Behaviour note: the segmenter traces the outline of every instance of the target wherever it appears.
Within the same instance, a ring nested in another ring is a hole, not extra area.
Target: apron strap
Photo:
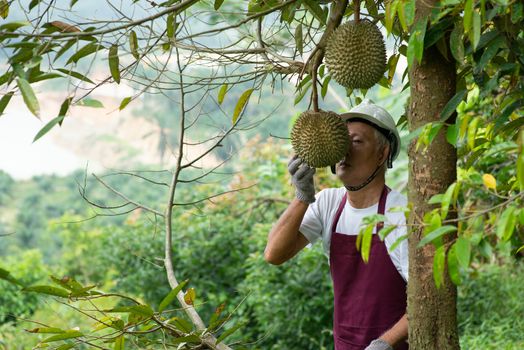
[[[337,225],[341,214],[344,208],[345,204],[347,200],[347,192],[345,192],[343,197],[340,203],[334,218],[332,225],[331,231],[332,233],[336,232],[336,225]]]
[[[378,214],[383,215],[385,214],[385,209],[387,196],[390,189],[389,187],[385,185],[380,197],[378,209]],[[377,225],[376,229],[376,233],[377,233],[383,228],[384,224],[384,222],[379,222]]]
[[[331,231],[332,233],[336,232],[336,227],[347,200],[347,193],[346,191],[341,200],[337,210],[332,224]],[[377,213],[383,215],[384,215],[385,211],[386,202],[387,196],[391,189],[385,185],[380,197],[379,202],[378,209]],[[376,233],[377,233],[383,228],[384,224],[382,221],[377,224]]]

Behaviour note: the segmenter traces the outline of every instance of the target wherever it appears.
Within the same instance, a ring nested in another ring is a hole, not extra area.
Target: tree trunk
[[[417,152],[415,148],[416,139],[409,146],[409,168],[408,199],[412,206],[412,210],[408,224],[412,228],[409,240],[409,272],[408,297],[409,341],[411,349],[420,350],[432,349],[437,350],[460,349],[456,319],[456,288],[450,280],[447,271],[441,288],[436,287],[433,277],[433,260],[435,249],[431,244],[421,248],[416,248],[422,236],[421,223],[425,213],[433,209],[427,202],[433,195],[444,192],[456,179],[456,149],[447,142],[445,137],[446,127],[442,129],[426,151],[421,146]],[[421,65],[415,62],[409,71],[411,96],[408,114],[409,127],[412,131],[429,122],[437,121],[444,106],[455,93],[456,87],[456,72],[454,63],[446,60],[435,47],[425,50]],[[417,18],[422,15],[434,1],[417,1]]]

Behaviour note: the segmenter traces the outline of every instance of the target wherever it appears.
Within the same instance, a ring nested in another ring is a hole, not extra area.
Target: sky
[[[14,178],[19,180],[31,178],[34,175],[49,174],[66,175],[76,169],[86,167],[87,159],[81,159],[68,150],[53,143],[52,138],[45,136],[34,143],[32,141],[37,132],[45,125],[45,122],[41,121],[34,116],[20,103],[13,97],[4,114],[0,116],[0,169],[6,172]]]

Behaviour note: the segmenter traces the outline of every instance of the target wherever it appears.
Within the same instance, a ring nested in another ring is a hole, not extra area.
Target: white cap
[[[390,114],[383,108],[375,104],[367,98],[357,106],[353,108],[347,113],[341,114],[340,117],[345,121],[352,119],[362,119],[387,131],[394,136],[393,140],[390,136],[389,140],[392,148],[392,156],[391,160],[396,159],[399,153],[401,141],[395,122]]]

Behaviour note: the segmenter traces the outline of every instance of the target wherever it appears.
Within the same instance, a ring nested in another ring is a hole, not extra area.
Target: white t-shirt
[[[329,257],[331,234],[331,229],[335,215],[341,200],[346,192],[345,187],[333,188],[323,190],[316,194],[316,201],[309,206],[303,219],[299,230],[312,244],[321,238],[325,254]],[[406,282],[408,279],[408,247],[407,240],[403,240],[393,251],[390,251],[391,246],[401,237],[406,235],[407,231],[404,213],[400,211],[390,212],[390,209],[396,207],[405,207],[407,204],[407,199],[403,195],[393,190],[388,193],[385,210],[386,221],[384,227],[391,225],[398,225],[395,229],[386,236],[385,241],[391,260]],[[361,209],[353,208],[347,200],[336,228],[336,232],[351,235],[358,235],[359,231],[365,226],[362,223],[363,218],[367,216],[377,214],[378,208],[378,203],[370,207]],[[372,232],[376,234],[376,226]]]

